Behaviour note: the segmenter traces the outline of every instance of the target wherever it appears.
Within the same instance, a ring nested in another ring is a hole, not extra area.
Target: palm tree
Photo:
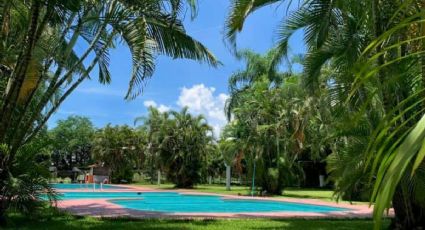
[[[365,67],[354,70],[356,76],[354,89],[363,86],[366,78],[381,77],[385,76],[385,80],[393,82],[392,86],[404,89],[404,93],[393,94],[386,92],[390,96],[396,96],[391,109],[387,109],[385,115],[374,132],[366,153],[368,162],[377,176],[372,195],[372,199],[376,202],[375,211],[375,217],[380,218],[385,209],[393,205],[396,215],[394,223],[395,227],[409,229],[425,225],[425,204],[422,199],[423,195],[424,173],[425,163],[422,150],[425,130],[423,126],[424,119],[423,115],[424,107],[424,80],[425,70],[416,64],[423,63],[423,30],[418,28],[423,28],[423,13],[420,9],[423,5],[423,1],[409,1],[404,4],[397,6],[395,11],[391,13],[392,23],[381,36],[375,38],[364,51],[357,64]]]
[[[157,170],[158,184],[160,184],[161,171],[164,171],[165,166],[164,162],[161,161],[160,156],[161,144],[165,137],[169,122],[169,112],[161,112],[157,109],[152,106],[148,108],[148,116],[136,119],[136,120],[142,120],[144,121],[143,125],[147,128],[148,134],[148,145],[147,149],[148,157],[147,167],[149,168],[151,183],[153,183],[154,173],[155,175],[155,169]]]
[[[303,29],[308,50],[304,64],[305,85],[313,92],[319,90],[321,76],[329,74],[330,80],[325,85],[330,91],[332,105],[345,104],[349,112],[353,114],[357,125],[363,124],[364,128],[358,127],[368,138],[362,140],[369,142],[361,148],[363,157],[359,157],[375,186],[371,199],[376,202],[375,213],[377,228],[385,207],[389,207],[391,201],[396,213],[395,226],[410,229],[424,224],[424,204],[420,202],[421,193],[418,186],[424,181],[418,168],[422,167],[424,156],[419,150],[423,139],[423,130],[419,119],[421,114],[425,71],[417,67],[416,63],[423,63],[422,53],[423,47],[422,11],[423,1],[418,0],[398,1],[391,0],[379,1],[374,0],[362,1],[333,1],[309,0],[303,2],[279,27],[276,47],[277,51],[273,63],[278,63],[287,53],[289,39],[295,31]],[[259,0],[249,1],[235,0],[227,24],[227,36],[234,45],[237,32],[241,30],[246,17],[256,10],[271,3],[285,1],[265,1]],[[354,137],[343,133],[346,147],[354,147]],[[330,67],[331,72],[325,72],[324,67]],[[416,161],[412,163],[416,155]]]
[[[133,69],[126,98],[131,99],[137,96],[141,91],[145,79],[151,77],[154,71],[154,59],[157,54],[170,56],[174,58],[188,58],[206,62],[214,66],[218,64],[213,55],[201,44],[186,34],[180,18],[184,9],[183,2],[179,0],[134,2],[116,0],[99,3],[80,2],[80,1],[65,4],[60,1],[49,1],[45,4],[35,0],[26,2],[16,1],[1,8],[2,14],[2,27],[6,28],[1,35],[6,42],[0,53],[4,54],[0,63],[9,70],[6,74],[2,94],[0,120],[0,140],[10,145],[13,151],[24,143],[28,142],[45,123],[53,112],[79,84],[90,76],[91,71],[97,66],[99,70],[99,82],[104,83],[109,83],[111,79],[108,69],[109,61],[108,51],[119,42],[128,46],[132,54]],[[75,53],[75,47],[77,41],[86,43],[86,48],[83,52]],[[9,21],[28,22],[30,30],[23,32],[24,25],[10,25]],[[6,52],[17,44],[21,49],[18,53]],[[20,21],[12,17],[24,17]],[[194,6],[192,0],[189,6]],[[62,92],[59,96],[56,92]]]
[[[230,191],[231,181],[231,168],[233,164],[233,162],[238,154],[240,154],[241,149],[239,145],[238,140],[234,137],[233,136],[232,131],[228,129],[234,128],[236,126],[229,125],[224,128],[226,129],[223,133],[221,138],[222,138],[218,144],[220,152],[224,160],[224,162],[226,169],[226,190]]]
[[[276,51],[271,49],[266,55],[261,55],[250,50],[246,49],[245,50],[241,50],[236,53],[237,59],[244,61],[246,65],[243,70],[237,71],[230,76],[229,81],[229,92],[231,96],[226,102],[225,111],[229,120],[230,120],[231,116],[231,110],[236,107],[239,99],[239,95],[243,93],[247,89],[253,85],[257,81],[259,81],[266,77],[269,80],[271,85],[278,86],[281,84],[285,74],[278,72],[276,68],[271,70],[269,69],[272,64],[271,61]]]
[[[178,187],[183,188],[191,188],[195,184],[200,182],[201,178],[201,170],[207,158],[208,150],[208,146],[212,140],[212,129],[206,122],[205,118],[201,115],[193,117],[188,111],[187,106],[179,112],[173,111],[171,113],[173,117],[168,128],[168,131],[166,136],[161,144],[161,158],[166,165],[168,178]]]
[[[174,111],[161,113],[156,108],[150,107],[148,116],[139,120],[143,120],[148,133],[148,146],[147,151],[149,159],[147,165],[151,172],[151,178],[154,178],[154,170],[162,171],[166,173],[167,179],[174,183],[176,187],[185,188],[190,188],[201,181],[201,174],[211,152],[212,138],[212,129],[207,123],[203,116],[193,116],[188,112],[188,108],[183,108],[180,112]]]
[[[2,182],[8,180],[11,175],[9,169],[13,162],[19,149],[28,144],[43,128],[50,117],[70,94],[84,81],[90,78],[93,70],[98,69],[100,83],[107,84],[112,80],[109,71],[109,51],[119,44],[126,46],[131,52],[133,68],[129,83],[129,88],[125,98],[131,100],[141,93],[145,80],[153,75],[155,67],[155,56],[164,55],[174,58],[185,58],[207,63],[215,67],[219,63],[207,48],[187,34],[182,23],[183,14],[187,5],[196,15],[196,6],[193,0],[184,1],[180,0],[136,1],[120,0],[85,1],[78,0],[72,1],[49,0],[45,1],[34,0],[26,1],[12,0],[0,2],[0,77],[0,143],[8,145],[9,151],[0,151],[0,181],[1,197],[6,187]],[[0,211],[0,219],[5,208],[2,204]],[[77,44],[84,49],[77,51]]]
[[[233,130],[237,130],[233,136],[239,144],[238,145],[249,163],[251,172],[259,183],[263,190],[275,194],[280,194],[285,185],[290,185],[297,176],[301,176],[299,169],[295,163],[299,156],[306,149],[305,133],[311,105],[311,100],[305,97],[302,89],[297,82],[297,77],[289,77],[275,88],[271,87],[271,83],[266,79],[258,80],[249,87],[245,89],[242,93],[238,93],[238,105],[231,110],[234,121],[228,126],[234,126]],[[254,167],[256,170],[254,174]]]

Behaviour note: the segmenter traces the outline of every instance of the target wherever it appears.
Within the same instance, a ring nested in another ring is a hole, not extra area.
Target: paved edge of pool
[[[372,218],[373,208],[365,204],[361,204],[351,205],[347,203],[337,203],[320,200],[312,199],[284,198],[254,197],[218,194],[213,193],[186,191],[188,190],[159,190],[140,186],[122,185],[117,185],[126,188],[122,190],[118,189],[103,189],[102,192],[175,192],[187,195],[210,195],[219,196],[224,199],[241,200],[261,200],[307,204],[342,208],[347,209],[343,211],[321,212],[258,212],[236,213],[214,213],[192,212],[186,213],[182,212],[176,213],[167,213],[143,211],[125,208],[117,204],[110,202],[111,199],[89,199],[67,200],[61,200],[56,203],[57,207],[66,211],[74,215],[82,216],[105,217],[117,218],[121,217],[132,218],[156,218],[179,219],[229,218],[314,218],[336,219],[357,218]],[[60,192],[87,192],[87,190],[71,189],[69,190],[57,190]],[[391,209],[388,216],[393,216],[393,212]]]

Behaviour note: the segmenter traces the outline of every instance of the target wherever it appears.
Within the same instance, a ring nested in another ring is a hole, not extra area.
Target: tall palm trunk
[[[5,1],[3,6],[2,19],[0,25],[1,26],[0,31],[0,41],[3,41],[7,36],[9,32],[10,22],[10,11],[11,1]]]
[[[384,30],[382,27],[383,26],[382,15],[385,13],[381,12],[382,9],[382,5],[380,4],[381,0],[373,0],[372,3],[373,24],[374,36],[375,39],[381,36]],[[377,73],[381,88],[382,99],[384,112],[389,111],[390,111],[392,107],[391,102],[391,98],[389,90],[384,86],[388,83],[386,74],[383,67]],[[384,56],[380,55],[377,60],[377,65],[379,66],[383,66],[385,62]],[[379,54],[382,50],[380,46],[377,46],[375,52]]]
[[[3,185],[8,179],[9,174],[8,165],[8,153],[4,152],[5,151],[0,151],[0,197],[5,197],[6,191],[5,192],[5,187]],[[7,203],[7,199],[0,199],[0,226],[4,226],[6,223],[6,211],[8,206]]]
[[[31,20],[25,40],[24,46],[18,60],[21,60],[17,63],[16,68],[10,77],[0,114],[0,142],[6,142],[6,133],[11,121],[16,105],[20,90],[23,84],[28,67],[33,54],[34,47],[37,40],[37,32],[38,24],[40,13],[42,9],[40,1],[33,0],[31,6]]]
[[[411,183],[410,173],[406,173],[403,179],[397,186],[392,202],[395,214],[392,224],[392,228],[397,229],[417,229],[421,226],[425,226],[425,206],[416,200],[414,192],[410,187]],[[398,93],[393,91],[387,87],[385,87],[389,81],[389,72],[382,68],[377,72],[382,90],[382,99],[384,112],[390,111],[397,106],[396,101],[392,101],[391,98],[396,98],[401,95],[392,95]],[[382,9],[387,8],[388,4],[394,4],[394,2],[377,0],[372,0],[372,7],[374,19],[374,34],[375,38],[380,37],[385,30],[382,26],[386,23],[385,16],[386,11]],[[424,87],[425,85],[425,57],[421,58],[422,80]],[[377,61],[377,66],[384,66],[386,62],[384,55],[380,55]],[[380,46],[377,46],[375,52],[379,54],[382,50]],[[423,34],[424,23],[422,23],[420,30]],[[423,40],[421,46],[425,47],[425,40]]]
[[[395,218],[393,219],[392,226],[395,229],[422,229],[425,225],[425,204],[421,202],[416,199],[416,191],[411,188],[413,183],[412,181],[416,179],[420,180],[419,178],[411,177],[410,172],[406,172],[404,176],[397,186],[396,191],[393,197],[392,203],[395,213]],[[425,57],[423,54],[420,59],[421,69],[421,76],[422,86],[425,90]],[[425,36],[425,23],[421,22],[419,25],[419,36]],[[425,39],[421,39],[418,48],[425,51]],[[418,10],[422,10],[425,5],[425,1],[420,1],[419,4],[420,6]],[[425,97],[425,91],[422,95],[422,97]],[[425,183],[424,181],[419,181],[419,183]],[[425,107],[425,104],[421,105]],[[421,163],[424,164],[425,162]]]
[[[412,178],[410,178],[410,173],[407,172],[402,180],[398,185],[395,193],[392,200],[392,204],[394,209],[395,214],[395,218],[393,219],[392,226],[393,229],[422,229],[425,224],[425,206],[423,202],[419,202],[415,197],[415,191],[409,188]],[[425,55],[420,58],[421,69],[421,73],[422,87],[425,88]],[[420,36],[425,36],[425,23],[421,23],[419,31],[420,31]],[[422,39],[420,43],[420,49],[425,50],[425,39]],[[425,91],[422,95],[422,97],[425,97]],[[420,184],[421,183],[425,183],[423,180]],[[421,105],[425,107],[425,104]]]
[[[421,55],[421,60],[420,58],[421,64],[422,83],[422,87],[425,89],[425,55]],[[420,24],[419,35],[421,37],[425,36],[425,22],[421,22]],[[425,38],[423,38],[422,40],[421,38],[420,44],[419,46],[421,50],[425,50]],[[424,9],[425,5],[425,0],[422,0],[419,4],[419,8],[418,10]],[[423,15],[420,19],[425,20],[425,18]],[[425,97],[425,90],[424,93],[423,92],[422,96]],[[425,107],[425,102],[423,106]]]
[[[392,200],[392,204],[395,212],[395,218],[393,219],[392,226],[393,229],[422,229],[425,224],[425,207],[422,202],[417,200],[417,194],[424,191],[419,191],[414,188],[414,183],[424,183],[420,181],[415,182],[414,180],[418,180],[420,178],[411,177],[410,173],[406,173],[402,179],[397,187],[394,195]]]

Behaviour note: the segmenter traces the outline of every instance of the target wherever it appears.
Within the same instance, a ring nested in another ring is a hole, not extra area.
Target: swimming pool
[[[77,189],[83,189],[92,190],[93,188],[93,184],[87,183],[89,184],[65,184],[57,183],[55,184],[51,184],[53,188],[58,189],[70,190]],[[126,187],[113,185],[105,184],[101,186],[104,189],[129,189]],[[95,184],[95,189],[101,189],[100,184]]]
[[[216,213],[236,213],[259,212],[309,212],[322,213],[338,211],[347,211],[348,209],[329,206],[314,205],[299,203],[286,202],[263,200],[239,199],[230,199],[219,196],[211,195],[194,195],[182,194],[174,192],[121,192],[117,193],[111,192],[68,192],[63,194],[59,197],[64,200],[81,199],[106,199],[110,202],[118,205],[124,208],[143,211],[169,213],[189,213],[193,212]]]

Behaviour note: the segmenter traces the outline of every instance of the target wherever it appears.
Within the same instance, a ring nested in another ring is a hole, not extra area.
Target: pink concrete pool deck
[[[103,189],[102,192],[178,192],[182,194],[203,195],[219,195],[225,199],[258,200],[262,200],[301,203],[315,205],[322,205],[350,209],[346,211],[328,212],[324,213],[314,212],[257,212],[235,213],[197,213],[193,212],[187,213],[166,213],[142,211],[124,208],[105,199],[88,199],[66,200],[61,200],[56,203],[58,207],[75,215],[83,216],[106,217],[151,218],[191,219],[206,218],[327,218],[338,218],[342,219],[349,218],[372,218],[373,207],[365,204],[358,204],[352,205],[348,203],[337,203],[328,201],[312,199],[282,198],[275,198],[253,197],[215,194],[215,193],[196,192],[185,190],[159,190],[138,186],[126,186],[118,185],[127,189]],[[87,192],[88,190],[72,189],[74,190],[59,190],[63,192]],[[388,215],[393,216],[392,209]]]

